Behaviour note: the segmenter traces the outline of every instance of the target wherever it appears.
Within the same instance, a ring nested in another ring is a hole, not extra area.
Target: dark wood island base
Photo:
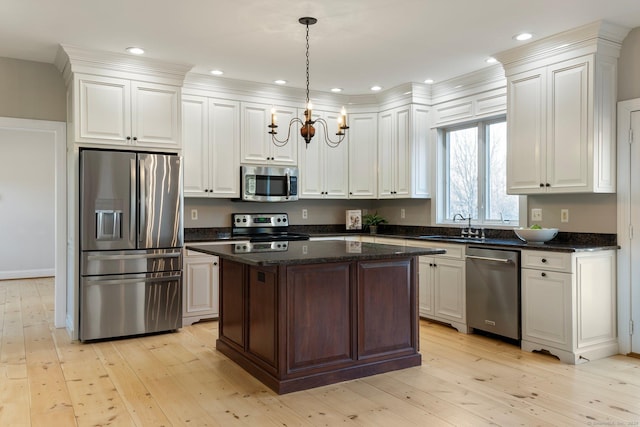
[[[282,394],[376,374],[421,365],[421,356],[418,351],[417,279],[416,257],[410,258],[297,265],[256,266],[223,259],[221,265],[220,314],[219,333],[216,348],[277,393]]]

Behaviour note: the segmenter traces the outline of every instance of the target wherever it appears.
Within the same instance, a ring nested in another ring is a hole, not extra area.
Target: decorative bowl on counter
[[[521,227],[519,228],[515,228],[514,231],[518,238],[528,243],[543,243],[553,239],[557,236],[558,232],[558,228],[545,228],[537,229],[525,228]]]

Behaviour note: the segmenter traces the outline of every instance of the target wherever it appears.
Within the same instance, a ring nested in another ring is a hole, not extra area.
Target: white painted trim
[[[629,236],[629,224],[631,224],[630,185],[630,161],[631,153],[628,139],[630,126],[630,116],[632,111],[640,110],[640,98],[618,102],[617,121],[617,145],[618,149],[617,162],[617,241],[620,248],[617,259],[617,291],[618,299],[617,303],[618,315],[618,335],[619,351],[623,354],[629,353],[631,349],[631,339],[629,326],[631,318],[631,246]]]
[[[36,270],[26,270],[4,271],[0,272],[0,280],[8,280],[17,279],[32,278],[53,277],[55,274],[55,269],[38,269]]]
[[[47,270],[38,270],[42,275],[29,272],[24,272],[31,277],[55,276],[54,293],[54,323],[57,328],[65,327],[66,299],[66,251],[67,234],[66,230],[67,224],[66,162],[66,123],[60,122],[14,118],[0,117],[0,128],[36,130],[52,131],[55,139],[54,143],[55,181],[54,185],[55,191],[55,257],[54,272]]]

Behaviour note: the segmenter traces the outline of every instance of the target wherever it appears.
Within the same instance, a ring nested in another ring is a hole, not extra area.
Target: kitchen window
[[[502,117],[495,119],[482,121],[440,129],[442,171],[440,204],[438,208],[439,223],[453,222],[454,215],[459,214],[466,218],[470,218],[475,225],[519,225],[519,197],[506,194],[506,152],[507,132],[506,119]]]

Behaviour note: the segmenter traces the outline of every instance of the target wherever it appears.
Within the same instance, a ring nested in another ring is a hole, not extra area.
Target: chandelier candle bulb
[[[272,108],[271,111],[271,124],[274,125],[275,125],[277,120],[275,112],[275,108]]]

